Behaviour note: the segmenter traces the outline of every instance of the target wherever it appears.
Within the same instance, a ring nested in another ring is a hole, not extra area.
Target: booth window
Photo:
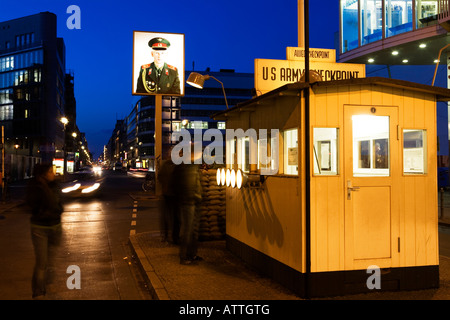
[[[389,135],[389,116],[384,116],[352,115],[353,129],[353,172],[354,176],[390,176]]]
[[[278,172],[278,155],[279,157],[278,148],[278,137],[274,135],[278,135],[278,129],[275,134],[271,132],[271,134],[264,137],[259,136],[258,143],[258,164],[257,168],[262,172],[265,171],[274,173]]]
[[[298,175],[298,129],[292,129],[284,131],[284,174],[293,175]]]
[[[339,157],[338,154],[339,150],[338,145],[338,128],[313,128],[313,151],[314,175],[338,175],[338,161]]]
[[[232,167],[234,166],[232,165],[237,163],[237,150],[236,146],[237,142],[235,137],[234,139],[226,140],[226,163]]]
[[[403,129],[403,170],[404,174],[425,174],[426,172],[427,165],[426,158],[427,160],[426,147],[426,130],[408,129]]]

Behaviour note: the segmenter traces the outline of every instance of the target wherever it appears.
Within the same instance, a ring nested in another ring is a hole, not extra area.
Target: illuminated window
[[[13,105],[3,105],[5,106],[0,106],[0,120],[9,120],[13,119],[13,112],[14,108]]]
[[[249,172],[250,170],[250,155],[250,141],[249,137],[243,137],[237,139],[238,153],[238,167],[244,172]]]
[[[298,175],[298,129],[285,130],[284,135],[284,174],[293,175]]]
[[[221,121],[217,122],[217,128],[220,129],[226,129],[226,123],[224,122],[219,122]]]
[[[341,15],[342,45],[342,52],[346,52],[350,50],[354,49],[358,47],[358,2],[356,1],[341,0]]]
[[[423,0],[418,4],[417,0],[415,5],[416,9],[416,27],[420,28],[428,26],[438,24],[438,0]]]
[[[386,7],[386,37],[392,36],[394,35],[412,30],[412,0],[388,0],[385,5]]]
[[[382,0],[369,0],[361,2],[361,16],[360,18],[362,45],[374,42],[382,39]]]
[[[257,167],[262,174],[276,174],[278,171],[278,162],[279,152],[278,145],[279,141],[278,136],[278,129],[274,133],[272,129],[270,136],[262,137],[260,136],[258,140],[258,163]]]
[[[338,161],[339,157],[338,154],[339,150],[338,145],[338,128],[314,128],[313,131],[313,152],[314,174],[317,175],[338,175]]]
[[[426,140],[426,130],[405,129],[403,132],[403,172],[406,174],[425,174],[427,171],[427,163]]]
[[[360,176],[390,176],[389,134],[389,116],[357,115],[352,116],[353,138],[353,173],[355,177]]]

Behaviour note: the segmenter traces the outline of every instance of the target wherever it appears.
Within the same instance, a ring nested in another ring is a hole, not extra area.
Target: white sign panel
[[[310,62],[329,62],[336,63],[336,50],[332,49],[323,49],[309,48],[309,56]],[[286,52],[287,50],[287,60],[297,60],[304,61],[306,53],[304,48],[300,47],[287,47]]]

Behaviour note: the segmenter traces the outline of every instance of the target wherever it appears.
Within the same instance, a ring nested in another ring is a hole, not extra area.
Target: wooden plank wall
[[[311,94],[311,126],[322,127],[336,127],[340,129],[339,135],[340,151],[340,172],[339,176],[321,177],[312,177],[311,184],[311,220],[312,272],[345,270],[345,231],[344,216],[345,184],[343,172],[343,119],[344,105],[399,106],[399,125],[401,129],[427,129],[428,165],[428,173],[424,175],[402,175],[396,178],[400,186],[399,230],[400,238],[400,259],[393,267],[432,265],[438,265],[437,197],[436,118],[436,102],[432,95],[395,88],[368,86],[332,87],[316,89]],[[401,172],[403,167],[402,150],[397,150],[401,158],[396,160]],[[402,140],[398,147],[402,149]]]

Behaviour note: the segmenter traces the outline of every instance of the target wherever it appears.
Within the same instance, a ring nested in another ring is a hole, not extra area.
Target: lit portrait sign
[[[184,95],[184,34],[133,31],[133,73],[132,95],[165,95],[180,96]]]

